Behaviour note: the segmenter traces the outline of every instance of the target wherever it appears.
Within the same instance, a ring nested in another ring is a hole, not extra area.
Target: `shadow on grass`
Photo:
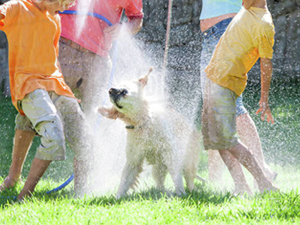
[[[45,193],[49,190],[39,190],[35,191],[33,197],[26,200],[27,201],[42,201],[46,203],[55,201],[71,201],[72,204],[82,204],[86,206],[93,205],[105,207],[116,205],[120,205],[126,203],[146,201],[153,201],[153,202],[165,199],[173,199],[184,202],[183,205],[196,205],[211,204],[216,205],[231,201],[235,197],[228,192],[223,193],[221,192],[211,190],[208,186],[196,184],[194,191],[190,192],[186,189],[186,194],[182,196],[178,196],[174,194],[174,190],[166,190],[168,189],[162,191],[158,189],[153,187],[149,189],[144,191],[134,192],[123,197],[119,199],[116,199],[115,195],[93,196],[86,196],[79,198],[76,197],[73,190],[63,189],[57,192],[49,194]],[[0,193],[0,208],[4,208],[7,206],[17,203],[16,198],[21,189],[21,185],[17,185],[16,187],[6,190]]]
[[[145,205],[158,205],[158,207],[167,207],[168,203],[173,202],[175,207],[181,208],[190,207],[201,211],[205,210],[204,214],[210,218],[222,218],[231,222],[233,217],[236,221],[253,220],[257,222],[275,219],[279,221],[290,220],[292,221],[300,216],[300,194],[298,189],[286,193],[280,192],[274,192],[261,194],[257,194],[252,197],[236,197],[227,192],[222,192],[214,191],[207,185],[201,185],[198,182],[194,191],[183,196],[177,197],[173,192],[168,190],[164,191],[160,191],[155,188],[151,188],[146,191],[137,192],[120,199],[116,199],[114,195],[94,196],[85,196],[81,198],[76,198],[73,191],[69,187],[53,194],[46,194],[46,187],[41,188],[35,192],[33,197],[25,200],[25,207],[48,204],[51,205],[57,205],[61,204],[64,207],[74,206],[78,209],[90,207],[94,207],[111,208],[113,211],[115,206],[123,208],[140,206]],[[9,196],[16,196],[19,191],[20,186],[13,189],[7,190],[0,195],[0,209],[8,209],[11,207],[18,207],[17,202],[11,198],[6,198]]]

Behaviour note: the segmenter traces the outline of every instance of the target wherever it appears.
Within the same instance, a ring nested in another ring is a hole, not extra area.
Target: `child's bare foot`
[[[10,177],[8,175],[0,186],[0,192],[4,191],[6,189],[13,187],[19,182],[21,182],[21,178],[15,179],[14,179]]]
[[[273,182],[275,181],[278,175],[278,173],[277,172],[273,172],[271,179]]]
[[[278,174],[277,172],[272,172],[268,177],[273,183],[276,179]],[[259,189],[258,185],[255,179],[253,181],[253,188],[255,189]]]
[[[23,203],[25,198],[30,198],[32,195],[32,193],[28,191],[24,191],[24,190],[25,189],[21,190],[20,194],[16,197],[18,198],[16,198],[17,202],[22,203]]]
[[[232,194],[236,196],[238,195],[242,195],[246,194],[250,196],[253,196],[253,194],[249,186],[247,185],[248,186],[244,186],[236,187],[234,193]]]
[[[272,191],[279,191],[279,188],[274,185],[270,180],[271,179],[265,178],[267,179],[263,182],[261,182],[257,185],[259,185],[259,189],[261,193]]]

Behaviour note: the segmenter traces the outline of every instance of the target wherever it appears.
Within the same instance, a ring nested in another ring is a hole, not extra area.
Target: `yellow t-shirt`
[[[253,66],[259,57],[272,59],[273,53],[274,38],[275,32],[271,14],[268,10],[260,8],[251,7],[248,11],[242,8],[229,25],[220,40],[216,48],[209,64],[205,70],[208,78],[219,85],[230,89],[240,96],[246,87],[247,81],[247,73]]]
[[[58,46],[61,29],[60,19],[59,15],[53,16],[46,12],[41,11],[33,4],[31,0],[12,0],[0,6],[0,13],[4,15],[4,19],[0,20],[0,30],[5,32],[8,40],[9,54],[9,63],[10,85],[12,100],[14,106],[18,109],[17,105],[17,101],[22,100],[25,95],[37,89],[43,89],[49,91],[54,91],[59,95],[63,95],[75,98],[71,90],[66,84],[62,75],[59,71],[57,64]]]

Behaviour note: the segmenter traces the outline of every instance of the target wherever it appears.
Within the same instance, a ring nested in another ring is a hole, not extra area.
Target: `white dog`
[[[163,188],[166,175],[169,172],[174,183],[177,195],[185,194],[182,176],[185,178],[188,189],[192,191],[194,187],[194,179],[196,175],[200,150],[202,141],[199,133],[191,128],[180,114],[171,109],[165,109],[167,107],[151,105],[143,95],[143,90],[148,80],[148,76],[152,70],[152,67],[148,74],[144,77],[135,82],[131,82],[119,88],[111,88],[109,91],[110,100],[113,104],[112,108],[99,108],[99,112],[104,116],[111,119],[115,119],[119,118],[125,122],[127,130],[126,163],[123,169],[121,180],[117,193],[117,198],[124,196],[131,187],[137,185],[137,179],[142,170],[142,166],[145,159],[152,167],[152,174],[158,188]]]

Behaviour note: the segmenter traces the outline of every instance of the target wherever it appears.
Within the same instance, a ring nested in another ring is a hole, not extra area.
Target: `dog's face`
[[[126,115],[130,114],[134,114],[133,115],[137,113],[143,108],[145,103],[143,95],[143,90],[148,81],[148,76],[151,71],[152,71],[152,67],[149,72],[145,77],[141,78],[137,81],[130,82],[126,83],[121,86],[117,88],[112,88],[109,90],[109,94],[110,100],[114,106],[117,110],[118,111]]]
[[[106,117],[111,119],[115,119],[119,118],[125,121],[130,119],[130,121],[138,115],[141,115],[147,111],[147,103],[143,97],[143,90],[148,81],[148,77],[153,68],[150,68],[149,73],[144,77],[139,79],[138,81],[127,83],[118,88],[111,88],[109,91],[110,102],[111,101],[113,105],[111,108],[101,107],[97,111]]]
[[[131,112],[135,111],[136,108],[139,108],[143,100],[143,86],[138,82],[130,82],[132,83],[127,83],[117,88],[111,88],[109,91],[110,100],[119,112],[121,112],[125,114],[130,111]]]

